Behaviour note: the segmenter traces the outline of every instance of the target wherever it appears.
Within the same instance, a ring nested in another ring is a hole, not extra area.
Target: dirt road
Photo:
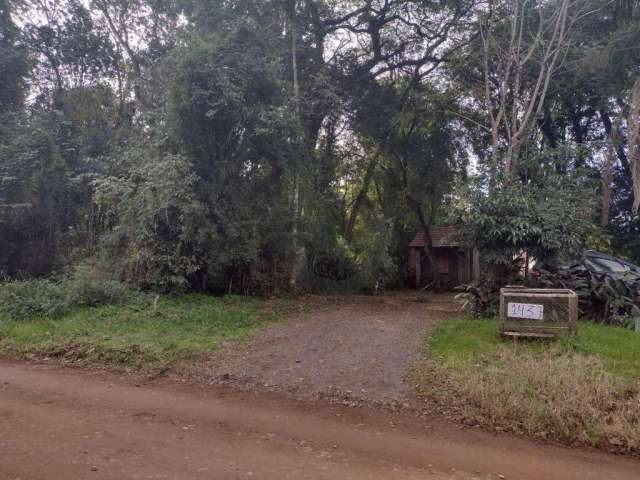
[[[165,379],[150,383],[113,374],[0,361],[0,479],[42,480],[107,479],[258,479],[262,480],[305,479],[439,479],[632,480],[640,479],[640,462],[591,451],[545,446],[504,436],[496,436],[435,421],[424,421],[411,416],[392,415],[365,409],[350,409],[321,402],[285,400],[281,397],[243,393],[217,387],[199,387],[181,384]]]

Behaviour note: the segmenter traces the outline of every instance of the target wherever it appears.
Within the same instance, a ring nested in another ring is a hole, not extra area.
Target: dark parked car
[[[634,264],[625,260],[592,250],[586,250],[581,258],[556,261],[552,262],[548,261],[537,261],[531,270],[531,276],[534,278],[539,278],[542,271],[554,272],[567,270],[584,269],[594,273],[606,273],[613,276],[626,276],[628,275],[640,277],[640,266]]]

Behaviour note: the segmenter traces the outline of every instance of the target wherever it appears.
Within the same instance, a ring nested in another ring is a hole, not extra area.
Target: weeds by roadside
[[[579,443],[624,453],[640,454],[640,337],[628,331],[595,325],[583,325],[579,338],[563,340],[557,343],[503,341],[498,336],[495,322],[478,320],[462,320],[443,324],[437,328],[428,344],[429,358],[415,373],[422,394],[434,402],[449,415],[469,424],[572,444]]]
[[[186,295],[177,297],[160,297],[155,303],[117,305],[77,308],[57,318],[42,316],[19,320],[0,316],[0,356],[23,358],[32,356],[55,358],[74,363],[142,368],[171,364],[175,361],[217,349],[225,341],[241,338],[272,319],[274,315],[265,311],[260,301],[234,297],[217,298],[203,295]]]
[[[119,305],[146,304],[150,303],[151,296],[138,291],[119,281],[107,278],[89,265],[78,265],[69,274],[52,279],[35,279],[24,281],[12,281],[0,283],[0,316],[16,320],[23,320],[36,317],[60,317],[79,307],[92,307],[104,305]]]

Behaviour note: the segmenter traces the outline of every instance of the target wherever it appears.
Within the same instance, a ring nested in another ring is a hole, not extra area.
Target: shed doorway
[[[426,286],[428,279],[432,279],[434,289],[441,291],[453,290],[456,286],[477,280],[479,276],[479,256],[477,250],[461,246],[457,241],[455,227],[451,226],[444,226],[431,229],[432,245],[433,272],[429,271],[429,261],[425,252],[426,244],[426,237],[425,232],[419,232],[409,246],[409,275],[415,287],[419,289]]]

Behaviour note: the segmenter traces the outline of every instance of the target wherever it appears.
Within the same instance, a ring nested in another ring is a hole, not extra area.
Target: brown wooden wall
[[[471,282],[474,278],[474,268],[473,264],[474,260],[473,250],[469,249],[463,249],[456,247],[433,247],[433,258],[439,285],[445,288],[452,288],[462,284]],[[424,257],[422,248],[412,248],[411,247],[409,252],[409,258],[407,268],[409,277],[413,284],[417,287],[423,286],[425,278],[428,276],[426,271],[427,263]],[[421,260],[420,264],[416,263],[419,257]],[[418,276],[422,278],[418,282]]]

